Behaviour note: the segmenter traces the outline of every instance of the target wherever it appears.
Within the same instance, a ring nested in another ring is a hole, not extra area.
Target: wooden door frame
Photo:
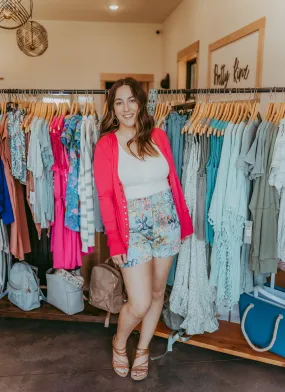
[[[255,88],[261,87],[262,79],[263,59],[264,45],[265,33],[266,17],[264,17],[226,36],[221,39],[210,44],[208,50],[208,78],[207,82],[208,88],[211,88],[212,62],[212,54],[214,51],[219,49],[236,41],[256,32],[259,34],[258,39],[257,60],[256,71]]]
[[[200,46],[200,42],[199,40],[183,49],[177,53],[177,89],[185,89],[186,87],[186,73],[187,61],[191,61],[196,59],[196,79],[195,88],[198,88],[199,65],[199,56]]]

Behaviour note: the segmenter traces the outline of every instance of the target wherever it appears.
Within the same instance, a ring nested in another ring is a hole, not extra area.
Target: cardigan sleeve
[[[123,243],[118,227],[114,202],[114,195],[113,176],[111,162],[106,156],[99,143],[95,146],[94,161],[94,169],[95,181],[99,199],[100,209],[108,241],[107,243],[110,249],[110,256],[126,254],[126,249]]]

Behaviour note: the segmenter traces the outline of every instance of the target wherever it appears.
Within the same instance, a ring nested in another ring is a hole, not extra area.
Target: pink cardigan
[[[118,175],[118,141],[114,132],[108,134],[100,139],[97,143],[94,155],[94,168],[95,180],[98,193],[101,213],[106,232],[108,239],[108,245],[110,249],[110,255],[113,256],[127,253],[129,242],[129,225],[126,199],[123,186]],[[173,195],[181,227],[181,234],[182,240],[193,233],[193,227],[180,182],[176,172],[175,165],[169,141],[165,132],[159,128],[155,128],[152,133],[152,140],[157,145],[169,164],[169,174],[168,179]]]

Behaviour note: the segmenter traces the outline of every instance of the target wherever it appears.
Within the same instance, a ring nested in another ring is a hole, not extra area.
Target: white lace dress
[[[219,328],[214,305],[215,295],[209,284],[207,270],[206,246],[204,241],[199,241],[194,234],[182,244],[178,259],[175,279],[170,300],[170,307],[171,311],[184,317],[184,321],[180,327],[185,329],[187,334],[202,334],[205,332],[213,332]],[[195,137],[190,134],[189,147],[185,149],[184,158],[184,162],[188,162],[186,167],[184,167],[183,180],[184,189],[186,200],[193,222],[195,222],[196,212],[196,191],[197,173],[199,164],[200,150],[200,146]],[[185,154],[190,154],[189,158]]]

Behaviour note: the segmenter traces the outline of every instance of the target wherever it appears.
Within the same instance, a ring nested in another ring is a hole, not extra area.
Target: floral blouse
[[[68,155],[69,161],[69,168],[67,184],[66,199],[65,226],[71,230],[79,232],[80,230],[80,212],[78,188],[78,183],[80,163],[80,133],[82,118],[79,114],[66,119],[63,131],[61,137],[61,142],[65,147]]]
[[[26,184],[26,170],[27,172],[26,156],[25,135],[23,130],[21,129],[21,125],[23,121],[26,111],[18,109],[7,113],[8,123],[9,146],[10,146],[12,165],[12,173],[13,177],[19,180],[22,184]]]

